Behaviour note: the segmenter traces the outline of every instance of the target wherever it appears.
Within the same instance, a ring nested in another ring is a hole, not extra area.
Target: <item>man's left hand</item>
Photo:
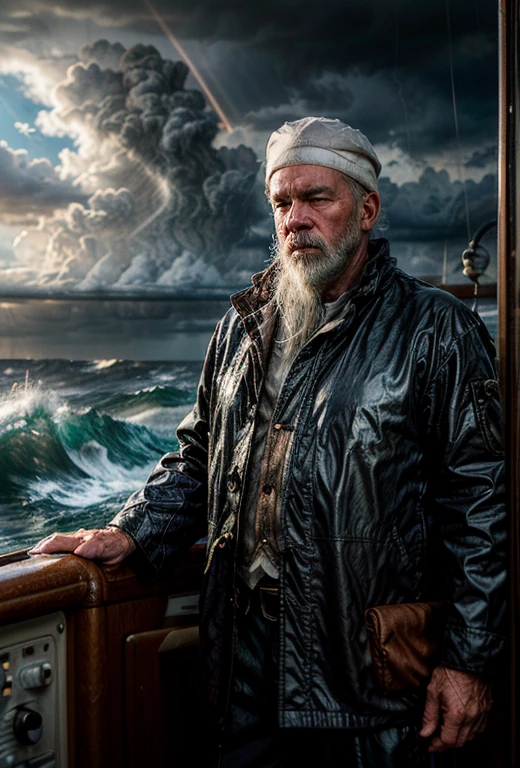
[[[461,746],[480,732],[484,730],[492,703],[491,692],[491,684],[476,675],[445,667],[441,665],[434,669],[431,681],[428,686],[422,728],[419,735],[425,738],[433,737],[428,748],[430,752],[440,752]]]

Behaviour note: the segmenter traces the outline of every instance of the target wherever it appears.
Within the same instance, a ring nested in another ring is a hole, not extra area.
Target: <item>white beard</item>
[[[322,292],[344,273],[351,258],[360,246],[362,231],[358,217],[355,212],[348,227],[336,241],[329,245],[321,239],[304,232],[291,233],[282,244],[276,244],[273,261],[279,266],[274,287],[273,298],[282,319],[282,337],[280,341],[284,346],[284,362],[290,362],[321,325],[323,315]],[[295,257],[291,254],[296,247],[302,248],[309,247],[318,248],[318,252],[305,253]]]

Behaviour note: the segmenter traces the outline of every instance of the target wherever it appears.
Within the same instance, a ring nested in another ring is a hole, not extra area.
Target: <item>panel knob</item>
[[[52,680],[52,668],[49,662],[44,662],[42,663],[37,663],[23,667],[19,673],[19,680],[24,689],[31,689],[40,688],[49,685]]]
[[[14,719],[14,732],[18,741],[23,744],[36,744],[41,738],[43,731],[43,724],[41,715],[37,712],[26,707],[20,707],[17,712]]]

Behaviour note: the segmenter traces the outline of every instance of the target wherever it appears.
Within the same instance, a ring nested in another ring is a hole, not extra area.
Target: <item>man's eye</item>
[[[326,198],[322,197],[313,197],[309,199],[311,200],[310,201],[314,203],[315,202],[322,202],[326,200]]]
[[[289,207],[290,203],[287,201],[280,201],[276,203],[275,204],[275,210],[277,210]]]

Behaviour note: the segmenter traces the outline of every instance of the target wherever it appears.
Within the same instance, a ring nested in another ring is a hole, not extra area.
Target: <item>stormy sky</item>
[[[440,273],[446,253],[450,269],[467,235],[496,214],[497,8],[490,0],[434,0],[423,5],[407,0],[330,1],[284,0],[247,3],[231,0],[122,0],[94,3],[83,0],[3,0],[0,13],[0,273],[4,288],[89,291],[190,290],[198,287],[240,285],[267,260],[272,223],[262,197],[261,162],[268,134],[284,122],[310,114],[337,117],[364,131],[374,144],[383,163],[381,191],[388,224],[386,232],[403,266],[422,275]],[[181,47],[191,66],[182,62]]]

